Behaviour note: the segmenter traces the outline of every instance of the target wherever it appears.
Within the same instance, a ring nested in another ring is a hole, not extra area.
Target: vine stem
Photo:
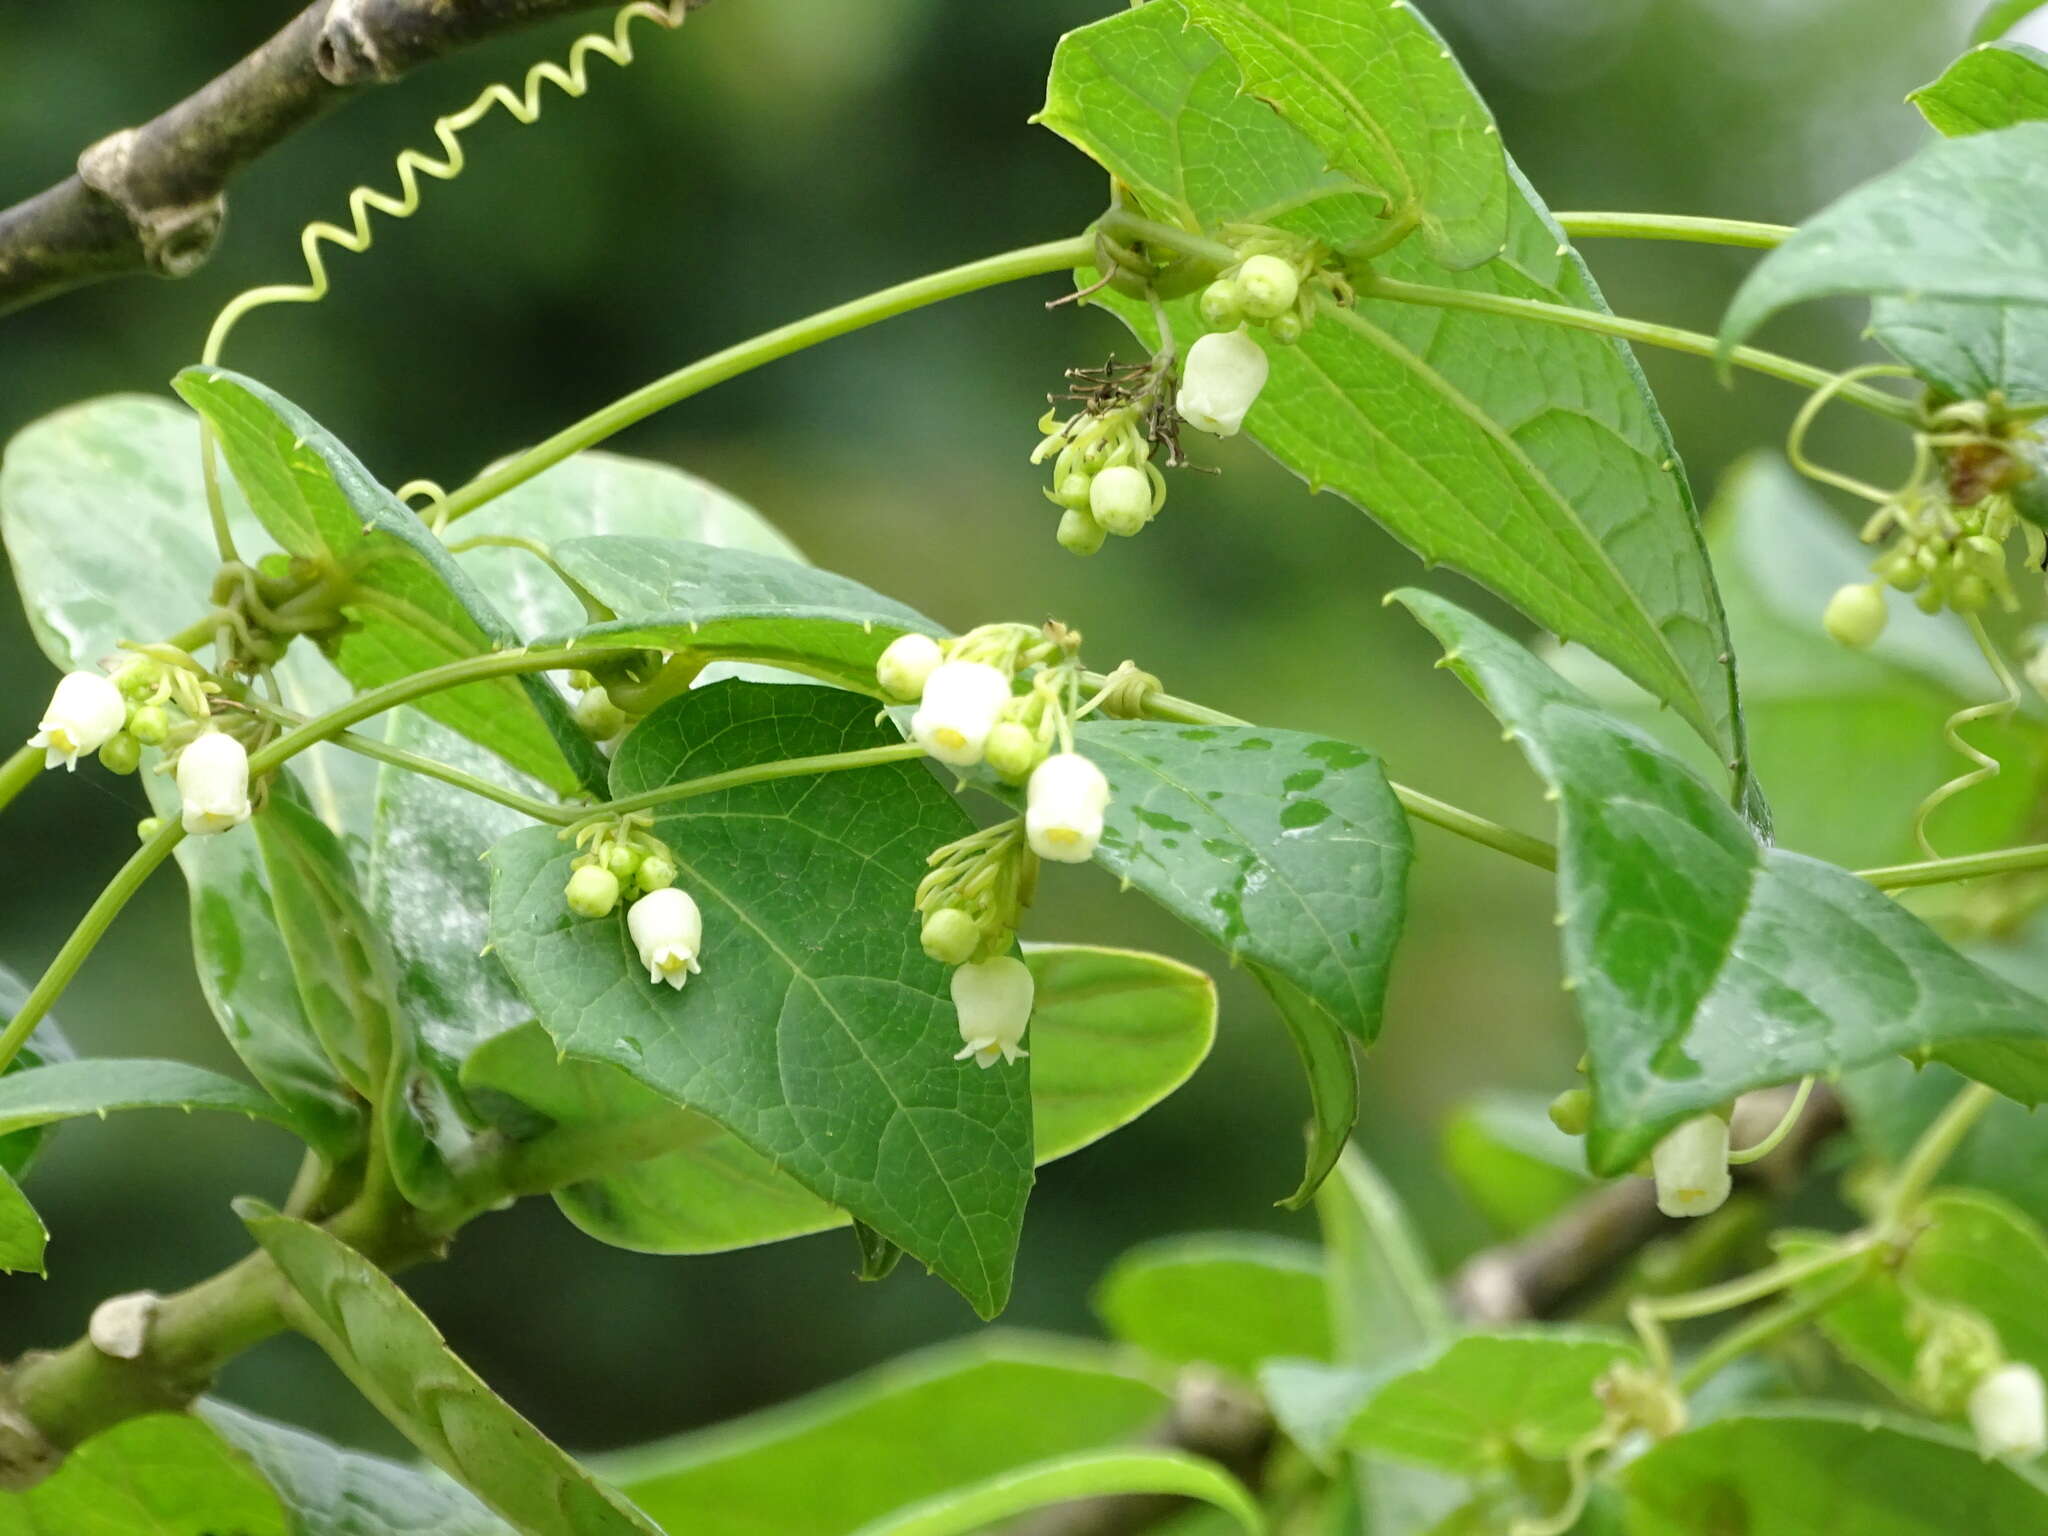
[[[762,763],[664,786],[578,811],[575,819],[581,821],[603,816],[623,815],[679,800],[778,779],[844,771],[918,759],[927,755],[925,747],[915,742],[904,742],[863,749]]]
[[[1899,1169],[1884,1198],[1882,1228],[1896,1239],[1920,1200],[1968,1134],[1999,1097],[1993,1089],[1974,1082],[1961,1090],[1922,1134]]]
[[[1899,889],[1941,884],[1999,874],[2027,871],[2048,867],[2048,843],[2037,843],[1986,853],[1954,856],[1860,871],[1860,877],[1882,889]]]
[[[1798,231],[1792,226],[1697,216],[1601,211],[1554,214],[1557,223],[1573,238],[1624,238],[1683,242],[1762,249],[1776,248]]]
[[[0,763],[0,812],[4,810],[44,769],[44,749],[24,745]]]
[[[424,515],[437,527],[445,526],[574,454],[597,444],[644,418],[723,381],[806,348],[927,305],[992,286],[1087,265],[1094,257],[1094,235],[1085,234],[1005,252],[889,287],[753,337],[659,378],[518,454],[461,487]]]

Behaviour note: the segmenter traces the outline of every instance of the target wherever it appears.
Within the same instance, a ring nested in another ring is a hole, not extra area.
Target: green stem
[[[849,770],[925,757],[927,749],[915,742],[905,742],[852,751],[762,763],[672,784],[581,810],[574,817],[578,822],[628,814],[679,800],[747,785],[787,778]]]
[[[445,526],[570,456],[667,407],[737,375],[809,347],[924,306],[992,286],[1086,265],[1095,253],[1092,233],[1007,252],[935,273],[879,291],[762,334],[659,378],[504,462],[454,492],[427,515],[438,526]]]
[[[1921,1199],[1974,1126],[1997,1099],[1996,1091],[1974,1082],[1961,1090],[1919,1137],[1887,1190],[1882,1206],[1882,1231],[1897,1239]]]
[[[4,810],[44,769],[44,749],[23,745],[0,764],[0,812]]]
[[[1725,1333],[1689,1362],[1675,1383],[1680,1392],[1688,1395],[1702,1387],[1726,1366],[1824,1312],[1866,1277],[1859,1269],[1816,1288],[1802,1296],[1788,1297]]]
[[[1992,875],[2048,868],[2048,844],[2032,844],[1999,851],[1945,858],[1871,869],[1859,872],[1861,878],[1884,890],[1928,886]]]
[[[1356,283],[1360,296],[1431,307],[1467,310],[1588,331],[1713,359],[1721,357],[1718,339],[1710,335],[1551,302],[1493,293],[1445,288],[1367,274]],[[1836,383],[1837,375],[1818,367],[1746,345],[1729,351],[1727,359],[1740,366],[1814,390]],[[1836,396],[1899,423],[1917,424],[1920,412],[1913,402],[1860,383],[1836,388]],[[1326,302],[1327,311],[1340,317],[1350,312]]]
[[[1573,238],[1627,238],[1684,242],[1763,249],[1775,248],[1797,232],[1795,227],[1759,222],[1680,215],[1605,211],[1560,213],[1554,216],[1561,227]]]
[[[127,861],[94,901],[0,1036],[0,1072],[6,1069],[129,899],[186,835],[180,821],[172,817],[150,840],[142,845]]]

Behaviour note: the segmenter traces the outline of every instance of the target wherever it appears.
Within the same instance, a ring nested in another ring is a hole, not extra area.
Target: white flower
[[[2008,1363],[1984,1375],[1970,1394],[1967,1406],[1969,1420],[1982,1456],[2031,1461],[2048,1449],[2048,1402],[2044,1402],[2044,1380],[2036,1368],[2026,1363]]]
[[[1195,341],[1189,350],[1175,405],[1183,420],[1200,430],[1224,437],[1236,434],[1267,380],[1269,364],[1266,354],[1243,325],[1233,332],[1208,333]]]
[[[938,643],[929,636],[913,632],[901,635],[884,650],[877,663],[877,679],[885,694],[897,700],[912,701],[921,699],[929,676],[944,662],[944,652]]]
[[[1725,1204],[1732,1187],[1728,1161],[1729,1123],[1715,1114],[1704,1114],[1683,1123],[1657,1144],[1652,1155],[1658,1209],[1670,1217],[1694,1217],[1708,1215]]]
[[[44,748],[46,769],[63,764],[67,771],[74,771],[78,757],[95,751],[125,727],[128,705],[116,685],[107,677],[93,671],[73,671],[60,680],[36,732],[28,741],[28,746]]]
[[[1131,465],[1114,465],[1099,471],[1090,485],[1090,510],[1095,521],[1105,532],[1128,538],[1141,530],[1154,514],[1154,487],[1144,469]]]
[[[922,705],[912,719],[912,736],[938,761],[954,766],[970,766],[981,761],[986,739],[1011,696],[1010,680],[1000,669],[981,662],[949,661],[934,669],[924,683]]]
[[[1033,771],[1027,787],[1026,833],[1032,850],[1041,858],[1068,863],[1087,862],[1100,841],[1111,790],[1105,777],[1092,761],[1078,753],[1068,752],[1051,755]]]
[[[249,794],[249,768],[247,751],[238,740],[219,731],[208,731],[187,745],[179,755],[176,767],[176,782],[182,804],[182,820],[185,831],[193,836],[220,833],[248,820],[252,810]]]
[[[702,920],[698,905],[679,887],[670,886],[651,892],[633,903],[627,915],[627,928],[653,983],[667,982],[672,988],[682,989],[690,974],[701,973]]]
[[[960,1035],[965,1043],[954,1059],[962,1060],[972,1056],[980,1067],[990,1068],[1000,1059],[1010,1063],[1028,1055],[1019,1045],[1028,1026],[1034,1002],[1034,982],[1026,964],[1012,956],[1003,956],[955,968],[950,987],[958,1015]]]

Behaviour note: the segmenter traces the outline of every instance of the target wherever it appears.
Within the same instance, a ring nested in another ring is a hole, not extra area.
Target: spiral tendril
[[[2000,761],[1969,742],[1961,733],[1961,727],[1983,720],[2006,720],[2018,710],[2022,695],[2014,677],[1977,614],[1965,615],[1978,646],[2003,691],[1999,699],[1961,708],[1948,717],[1943,726],[1943,735],[1955,751],[1975,765],[1936,788],[1919,803],[1913,815],[1912,833],[1922,854],[1930,860],[1940,857],[1926,830],[1931,816],[1944,804],[1973,787],[1997,777],[2003,769]]]

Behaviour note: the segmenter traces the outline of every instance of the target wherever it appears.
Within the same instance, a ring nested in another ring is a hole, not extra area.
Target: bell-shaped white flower
[[[701,973],[702,917],[696,902],[679,887],[669,886],[645,894],[630,907],[627,917],[628,930],[651,981],[681,989],[691,974]]]
[[[73,772],[78,757],[94,752],[125,727],[128,703],[112,680],[94,671],[74,671],[64,676],[57,686],[36,732],[28,739],[28,746],[44,748],[46,769],[61,765]]]
[[[1189,349],[1176,402],[1178,413],[1189,424],[1202,431],[1224,437],[1236,434],[1267,380],[1270,365],[1266,354],[1245,326],[1232,331],[1208,333],[1196,340]]]
[[[912,718],[912,736],[937,760],[952,766],[970,766],[981,761],[986,740],[1011,696],[1010,680],[1001,670],[985,663],[955,660],[945,662],[933,670],[924,682],[922,705]]]
[[[912,632],[900,636],[885,649],[877,662],[877,679],[886,696],[905,702],[921,699],[929,676],[944,663],[944,652],[938,642],[928,635]]]
[[[175,778],[182,805],[182,823],[190,836],[220,833],[248,820],[252,811],[249,793],[249,764],[246,749],[233,737],[218,731],[204,732],[182,750],[178,758]]]
[[[1029,1054],[1019,1045],[1028,1026],[1034,1003],[1034,981],[1024,962],[1008,955],[983,961],[956,967],[951,978],[951,991],[958,1015],[960,1036],[965,1043],[954,1059],[972,1058],[985,1069],[1001,1060],[1012,1063]]]
[[[1971,1392],[1967,1404],[1968,1419],[1982,1456],[2031,1461],[2048,1449],[2048,1402],[2041,1373],[2031,1365],[2013,1361],[1986,1373]]]
[[[1712,1213],[1724,1204],[1733,1188],[1729,1165],[1729,1122],[1714,1114],[1704,1114],[1687,1121],[1666,1135],[1653,1150],[1652,1163],[1658,1208],[1667,1216],[1696,1217]]]
[[[1100,768],[1080,753],[1066,752],[1050,756],[1033,771],[1027,787],[1026,832],[1030,847],[1041,858],[1058,862],[1086,863],[1095,850],[1103,832],[1104,812],[1110,798],[1110,787]]]

